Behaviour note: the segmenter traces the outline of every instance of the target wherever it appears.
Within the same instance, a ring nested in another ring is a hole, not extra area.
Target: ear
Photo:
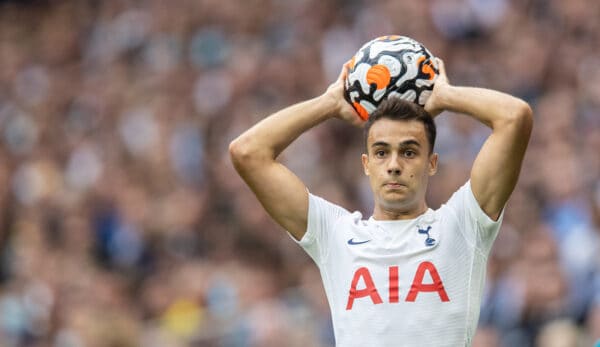
[[[366,176],[369,176],[368,163],[368,155],[363,153],[361,156],[362,163],[363,165],[363,169]]]
[[[429,168],[428,172],[429,176],[432,176],[436,174],[437,170],[438,158],[438,154],[436,153],[432,153],[429,157]]]

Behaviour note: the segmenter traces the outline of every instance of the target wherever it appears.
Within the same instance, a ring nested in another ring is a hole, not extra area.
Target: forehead
[[[369,147],[376,142],[385,142],[394,145],[407,140],[415,140],[423,146],[428,147],[428,142],[424,124],[422,122],[415,120],[393,120],[384,118],[374,122],[369,131],[367,141],[367,146]]]

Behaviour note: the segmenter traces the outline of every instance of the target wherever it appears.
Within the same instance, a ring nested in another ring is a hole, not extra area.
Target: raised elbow
[[[237,167],[239,163],[243,162],[250,157],[250,152],[247,145],[246,147],[243,142],[245,142],[239,138],[235,138],[229,145],[229,152],[230,158],[233,164]]]
[[[530,134],[532,130],[533,126],[533,111],[528,103],[521,101],[519,107],[518,107],[514,117],[515,121],[522,130],[528,134]]]
[[[513,129],[510,131],[518,131],[524,135],[529,136],[532,130],[533,124],[533,112],[529,104],[522,100],[518,100],[518,101],[512,108],[505,119],[499,124],[508,129]]]
[[[259,163],[269,157],[256,145],[251,140],[241,136],[232,141],[229,145],[229,152],[230,158],[232,162],[238,171],[244,167],[248,167],[256,163]]]

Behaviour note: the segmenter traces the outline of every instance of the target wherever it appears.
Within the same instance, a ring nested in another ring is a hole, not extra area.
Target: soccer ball
[[[345,81],[345,98],[354,108],[363,120],[367,120],[370,114],[374,111],[381,101],[388,97],[395,97],[416,103],[420,106],[424,106],[433,89],[435,81],[439,72],[434,56],[420,43],[408,37],[396,35],[390,35],[377,38],[363,45],[348,63],[348,71]]]

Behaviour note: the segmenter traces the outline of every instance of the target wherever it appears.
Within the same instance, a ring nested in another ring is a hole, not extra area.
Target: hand
[[[443,103],[443,95],[451,85],[449,83],[446,73],[445,66],[443,60],[439,58],[435,58],[439,69],[439,73],[436,79],[432,93],[428,99],[424,107],[427,112],[433,117],[437,116],[440,113],[445,110]]]
[[[334,102],[336,110],[336,117],[346,121],[355,126],[359,127],[363,127],[365,122],[360,118],[358,114],[344,96],[344,81],[347,74],[348,67],[346,62],[343,67],[336,81],[329,85],[324,95],[328,97]]]

